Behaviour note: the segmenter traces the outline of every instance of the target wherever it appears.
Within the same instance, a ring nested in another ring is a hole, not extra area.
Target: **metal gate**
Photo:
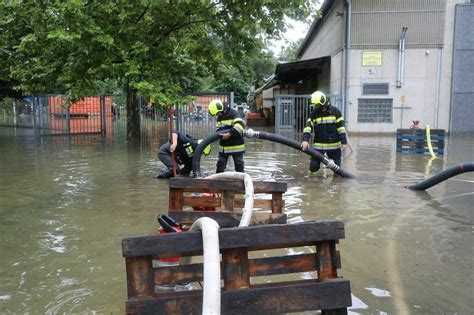
[[[276,132],[288,132],[288,131],[301,133],[306,125],[306,122],[312,110],[312,107],[310,103],[310,95],[277,95],[275,101],[275,128]],[[340,109],[342,103],[339,95],[329,95],[332,105]]]
[[[13,113],[12,120],[9,124],[16,127],[33,129],[35,135],[39,136],[60,135],[87,134],[105,134],[111,123],[112,117],[112,96],[99,96],[87,97],[67,107],[65,99],[59,96],[46,95],[48,96],[37,96],[16,100],[13,104]]]
[[[302,132],[310,112],[310,108],[309,103],[310,95],[280,95],[276,97],[275,118],[275,128],[277,132],[293,131],[298,132]]]

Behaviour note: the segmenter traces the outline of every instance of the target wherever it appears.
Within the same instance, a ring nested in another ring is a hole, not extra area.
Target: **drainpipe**
[[[405,45],[405,40],[406,32],[408,28],[406,27],[402,27],[402,31],[400,35],[399,44],[399,57],[398,70],[396,88],[401,88],[403,84],[404,70],[404,65]]]
[[[439,120],[439,116],[440,96],[440,86],[441,74],[442,54],[442,48],[438,48],[437,65],[436,81],[435,90],[436,88],[435,95],[435,128],[438,128]]]
[[[347,6],[346,29],[346,38],[345,61],[345,65],[344,88],[343,115],[346,120],[346,125],[348,122],[348,109],[349,99],[348,101],[349,95],[349,78],[350,60],[351,38],[351,34],[352,26],[351,28],[352,20],[352,4],[351,0],[345,0],[345,5]]]

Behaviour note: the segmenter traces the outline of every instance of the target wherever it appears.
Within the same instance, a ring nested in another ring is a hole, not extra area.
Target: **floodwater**
[[[151,135],[141,146],[133,147],[119,137],[44,137],[40,139],[22,135],[22,130],[0,129],[0,284],[0,314],[39,313],[104,313],[123,314],[126,297],[125,261],[121,254],[121,239],[127,236],[151,234],[157,231],[156,214],[168,210],[168,182],[152,178],[162,167],[156,157],[160,141],[159,136]],[[342,267],[338,274],[350,280],[354,306],[350,310],[351,314],[469,314],[474,311],[473,294],[473,209],[474,173],[467,173],[448,180],[424,192],[408,191],[403,185],[415,183],[450,166],[473,160],[473,137],[448,137],[445,155],[432,161],[427,155],[396,154],[395,136],[377,137],[351,136],[352,152],[346,152],[343,166],[359,177],[357,181],[333,177],[329,170],[319,176],[307,177],[308,157],[293,149],[262,140],[247,140],[246,170],[254,180],[282,181],[288,183],[288,191],[284,196],[289,222],[335,219],[345,222],[346,236],[337,246],[341,253]],[[216,152],[210,158],[202,158],[202,171],[211,173],[215,170]]]

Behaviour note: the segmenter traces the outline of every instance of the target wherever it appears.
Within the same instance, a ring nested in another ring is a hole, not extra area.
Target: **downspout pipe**
[[[405,49],[405,42],[406,32],[408,28],[406,27],[402,27],[402,31],[400,35],[399,44],[399,57],[398,70],[396,88],[401,88],[403,84],[404,73],[404,69]]]
[[[347,7],[346,28],[346,36],[345,63],[344,68],[345,66],[344,75],[345,73],[344,80],[344,90],[343,115],[348,122],[348,117],[349,91],[349,85],[350,63],[351,42],[352,22],[352,0],[346,0],[345,3]]]
[[[435,128],[439,128],[439,120],[440,100],[440,87],[441,75],[442,55],[442,48],[438,48],[437,61],[437,67],[435,91]]]
[[[312,148],[309,148],[304,151],[301,150],[300,143],[294,140],[278,135],[261,131],[255,131],[251,129],[246,129],[244,133],[247,138],[257,138],[271,141],[286,145],[309,155],[325,165],[335,173],[342,177],[355,179],[357,177],[343,169],[332,161],[316,150]],[[205,147],[218,139],[219,139],[221,133],[225,133],[227,130],[223,130],[210,135],[204,139],[195,149],[192,163],[193,169],[193,177],[201,177],[200,162],[201,156]]]

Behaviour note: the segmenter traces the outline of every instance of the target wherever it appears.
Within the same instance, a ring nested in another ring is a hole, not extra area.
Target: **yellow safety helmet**
[[[206,156],[210,153],[212,149],[212,145],[210,144],[206,146],[203,151],[204,155]],[[198,139],[198,144],[199,144],[203,141],[201,138],[199,141]]]
[[[217,99],[215,99],[210,102],[208,106],[208,111],[211,116],[214,116],[219,112],[223,111],[224,107],[224,106],[221,100]]]
[[[311,104],[313,104],[317,105],[322,106],[326,104],[327,99],[324,93],[323,93],[319,91],[315,91],[311,96]]]

